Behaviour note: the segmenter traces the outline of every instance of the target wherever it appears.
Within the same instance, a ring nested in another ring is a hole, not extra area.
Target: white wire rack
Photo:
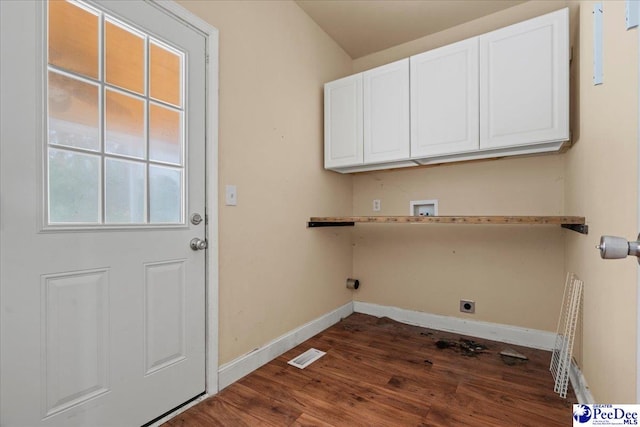
[[[563,299],[555,343],[551,360],[550,370],[555,381],[554,391],[559,394],[562,398],[566,398],[573,347],[582,299],[583,283],[573,272],[567,274]]]

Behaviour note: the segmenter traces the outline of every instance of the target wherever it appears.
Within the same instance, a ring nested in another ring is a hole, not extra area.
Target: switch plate
[[[380,199],[374,199],[373,202],[373,206],[372,208],[374,212],[378,212],[381,211],[381,203]]]
[[[227,206],[236,206],[237,204],[237,189],[235,185],[226,185],[225,188],[225,202]]]

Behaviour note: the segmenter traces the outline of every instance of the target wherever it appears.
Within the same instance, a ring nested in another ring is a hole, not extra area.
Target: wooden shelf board
[[[406,223],[447,224],[473,224],[496,225],[506,224],[517,225],[560,225],[565,228],[584,234],[588,234],[588,227],[585,223],[585,218],[577,216],[350,216],[348,217],[311,217],[308,223],[308,227],[321,227],[352,226],[358,223],[379,223],[394,224]]]

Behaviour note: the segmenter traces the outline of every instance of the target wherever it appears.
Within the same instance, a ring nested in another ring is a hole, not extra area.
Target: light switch
[[[226,185],[225,190],[225,198],[226,202],[225,202],[227,206],[236,206],[237,204],[237,190],[235,185]]]

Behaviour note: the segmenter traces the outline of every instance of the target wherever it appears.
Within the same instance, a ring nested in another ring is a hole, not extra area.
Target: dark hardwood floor
[[[554,383],[549,371],[550,353],[481,339],[467,337],[403,324],[384,318],[354,314],[228,387],[215,396],[204,401],[166,423],[164,427],[187,426],[546,426],[566,426],[572,423],[572,403],[578,402],[570,389],[566,401],[553,392]],[[328,353],[303,370],[287,365],[287,361],[312,347]],[[504,359],[498,354],[506,348],[511,348],[527,356],[529,360]],[[476,349],[485,345],[485,351]]]

